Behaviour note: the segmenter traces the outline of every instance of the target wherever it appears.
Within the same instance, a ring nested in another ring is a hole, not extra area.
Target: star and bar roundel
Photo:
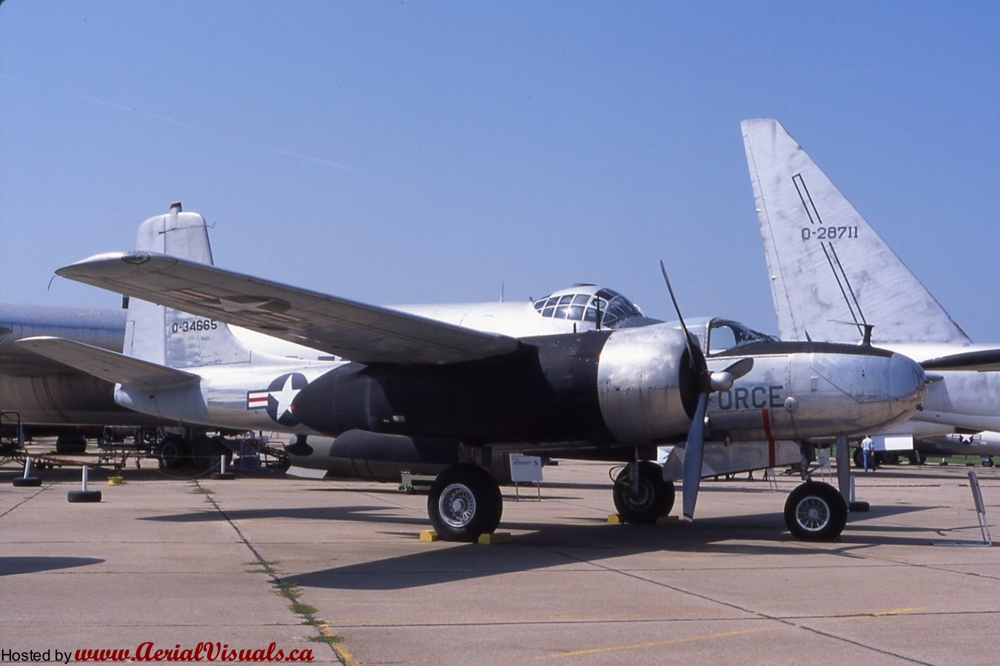
[[[284,426],[294,426],[300,424],[291,410],[291,405],[298,392],[307,386],[308,382],[307,378],[302,373],[288,373],[278,377],[272,381],[266,390],[248,391],[247,396],[247,410],[254,410],[265,409],[268,416],[277,423]]]

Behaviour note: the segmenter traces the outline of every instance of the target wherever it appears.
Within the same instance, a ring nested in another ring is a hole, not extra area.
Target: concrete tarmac
[[[147,656],[192,658],[199,642],[223,649],[224,662],[237,663],[275,651],[345,664],[773,664],[995,664],[1000,616],[1000,552],[983,546],[965,466],[899,466],[857,476],[857,498],[871,502],[871,512],[853,514],[840,541],[828,544],[799,543],[783,528],[784,497],[798,479],[780,476],[776,490],[762,480],[705,481],[694,525],[636,526],[607,524],[612,504],[607,464],[567,461],[545,470],[541,501],[516,501],[508,488],[501,530],[512,533],[511,544],[486,545],[419,541],[417,533],[427,528],[426,496],[401,494],[394,486],[352,481],[307,481],[266,473],[229,482],[166,476],[154,470],[125,471],[126,485],[108,486],[102,473],[92,472],[92,488],[103,492],[100,504],[69,504],[66,492],[79,486],[77,469],[40,471],[41,488],[12,488],[13,469],[0,469],[0,649],[9,661],[29,662],[32,651],[50,656],[93,648],[128,649],[133,660],[144,643]],[[1000,513],[1000,470],[977,468],[991,529]],[[534,498],[534,489],[521,489],[522,498]]]

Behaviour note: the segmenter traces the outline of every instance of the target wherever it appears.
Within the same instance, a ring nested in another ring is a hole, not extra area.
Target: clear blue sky
[[[777,117],[977,342],[1000,341],[997,259],[1000,236],[1000,3],[888,2],[601,2],[173,2],[8,0],[0,6],[0,301],[116,306],[117,296],[59,279],[47,290],[53,269],[98,252],[131,248],[137,224],[179,200],[215,225],[211,233],[218,265],[376,304],[491,300],[536,297],[576,282],[598,282],[628,294],[652,316],[673,317],[656,263],[665,260],[685,314],[731,316],[768,332],[776,329],[738,121],[748,117]]]

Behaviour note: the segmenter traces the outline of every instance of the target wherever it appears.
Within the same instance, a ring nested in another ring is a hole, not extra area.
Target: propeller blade
[[[702,393],[699,397],[698,403],[688,435],[688,440],[685,446],[685,453],[683,467],[683,511],[682,522],[691,524],[700,484],[703,459],[704,423],[708,398],[708,394]]]
[[[669,280],[663,261],[661,259],[660,263],[661,271],[674,307],[678,317],[685,339],[685,341],[689,355],[693,364],[695,357],[692,348],[688,330],[684,321]]]
[[[746,357],[730,365],[722,371],[712,372],[710,376],[710,392],[730,390],[735,380],[742,377],[752,370],[755,360],[751,357]]]
[[[738,379],[744,376],[751,371],[754,366],[754,359],[751,357],[745,357],[728,366],[724,371],[730,374],[734,379]]]

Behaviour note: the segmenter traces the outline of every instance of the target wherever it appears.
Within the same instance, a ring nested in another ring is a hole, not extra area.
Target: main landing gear
[[[189,433],[187,437],[179,434],[169,434],[160,441],[156,450],[158,456],[160,469],[169,470],[178,470],[190,465],[199,470],[210,469],[218,460],[219,456],[227,454],[228,450],[225,446],[221,437],[209,437],[203,433]]]
[[[494,532],[500,524],[503,507],[502,495],[495,479],[483,468],[473,464],[461,464],[449,468],[439,474],[431,486],[427,503],[428,515],[433,526],[442,539],[450,541],[476,541],[481,534]],[[618,475],[613,486],[613,499],[616,508],[624,523],[652,523],[671,511],[675,499],[674,483],[664,481],[661,467],[648,460],[627,465]]]
[[[489,472],[475,464],[459,464],[440,473],[430,488],[427,505],[430,521],[441,538],[448,541],[476,541],[482,534],[494,532],[500,524],[503,508],[503,499],[497,482]],[[784,508],[785,523],[792,535],[804,541],[832,541],[839,537],[847,522],[848,506],[840,493],[831,485],[810,480],[796,487],[789,495]],[[674,483],[663,480],[662,469],[653,462],[641,461],[626,466],[616,477],[613,489],[614,504],[624,523],[651,523],[671,511],[675,498]]]
[[[624,523],[653,523],[660,517],[668,514],[672,508],[675,500],[675,489],[673,483],[663,480],[663,469],[658,465],[649,461],[640,461],[626,466],[615,478],[613,489],[613,499],[616,510]]]
[[[476,541],[481,534],[495,532],[501,519],[503,506],[502,496],[496,480],[483,468],[470,464],[463,464],[448,468],[437,477],[431,486],[428,498],[428,513],[432,524],[437,532],[446,541]]]
[[[794,489],[789,495],[784,508],[785,523],[792,535],[801,540],[810,541],[833,541],[840,535],[846,525],[848,514],[848,506],[842,495],[831,485],[820,482],[807,481]]]

